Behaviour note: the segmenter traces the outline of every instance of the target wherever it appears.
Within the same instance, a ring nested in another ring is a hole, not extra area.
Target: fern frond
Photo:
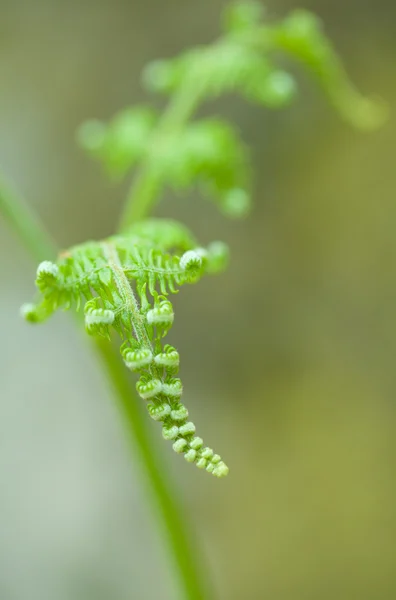
[[[188,411],[181,401],[183,387],[180,379],[176,377],[179,367],[179,354],[173,347],[162,343],[174,321],[173,307],[167,296],[183,284],[196,282],[204,273],[217,271],[224,267],[226,256],[225,246],[217,241],[205,249],[197,246],[188,229],[176,222],[151,219],[134,225],[126,235],[114,236],[101,242],[88,242],[62,253],[57,263],[46,261],[40,264],[37,270],[36,285],[43,299],[36,305],[24,305],[20,311],[29,322],[40,322],[58,309],[67,309],[84,301],[85,324],[87,333],[109,338],[112,330],[118,333],[123,340],[120,351],[127,368],[141,375],[136,387],[138,394],[148,402],[148,412],[153,419],[162,423],[163,438],[173,441],[173,449],[189,461],[220,478],[229,473],[225,463],[195,435],[195,426],[188,418]],[[181,254],[168,254],[169,247],[183,250]],[[149,291],[151,300],[146,296]]]
[[[342,65],[330,43],[321,30],[319,20],[307,11],[297,10],[281,21],[267,22],[261,3],[252,1],[232,3],[225,11],[223,36],[211,45],[198,47],[172,59],[158,60],[148,65],[143,74],[143,80],[149,91],[170,95],[177,108],[180,98],[188,98],[187,109],[176,126],[172,126],[172,110],[159,119],[152,109],[140,106],[122,111],[108,125],[92,120],[81,127],[79,135],[82,145],[113,174],[124,175],[138,160],[148,168],[157,189],[169,185],[173,190],[186,189],[196,184],[203,194],[213,199],[227,215],[237,217],[247,214],[250,204],[250,188],[249,157],[237,134],[230,126],[216,119],[189,122],[189,117],[200,103],[225,93],[234,92],[241,94],[249,101],[273,108],[281,108],[293,100],[297,87],[292,76],[276,65],[278,51],[285,52],[302,63],[312,73],[341,115],[353,125],[365,129],[375,128],[385,119],[386,112],[382,104],[362,97],[350,82]]]

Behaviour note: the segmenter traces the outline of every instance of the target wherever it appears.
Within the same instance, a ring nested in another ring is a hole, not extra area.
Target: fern
[[[383,105],[363,98],[350,83],[336,54],[322,32],[317,18],[304,11],[296,11],[280,22],[267,21],[260,4],[255,2],[238,2],[225,10],[223,36],[210,46],[191,49],[177,58],[153,62],[144,71],[143,82],[149,92],[170,97],[169,105],[162,114],[149,106],[127,107],[106,124],[97,120],[86,122],[79,131],[80,144],[114,177],[123,178],[133,166],[140,168],[127,203],[120,233],[98,242],[87,242],[61,253],[56,263],[45,261],[38,266],[36,280],[39,297],[37,303],[22,306],[22,314],[29,322],[42,322],[59,309],[83,308],[87,334],[108,338],[115,332],[121,339],[120,353],[127,368],[139,374],[136,390],[146,403],[151,418],[162,423],[162,434],[186,460],[218,477],[228,474],[228,466],[197,435],[187,409],[182,402],[183,387],[178,375],[180,359],[176,349],[163,341],[174,321],[174,310],[169,297],[186,284],[196,283],[203,275],[219,272],[225,268],[228,256],[227,246],[217,241],[203,249],[185,226],[174,221],[146,218],[164,187],[177,191],[196,186],[201,193],[213,199],[225,214],[236,217],[244,216],[250,208],[252,186],[249,153],[235,128],[217,118],[192,119],[193,114],[202,102],[225,93],[237,92],[250,101],[271,108],[282,108],[296,98],[297,84],[290,74],[277,66],[277,57],[281,51],[298,60],[312,73],[343,118],[356,127],[368,129],[378,126],[384,120],[385,112]]]
[[[179,356],[176,350],[168,345],[163,346],[162,341],[172,325],[174,318],[173,305],[166,296],[170,293],[177,293],[179,286],[196,281],[207,272],[215,272],[225,264],[227,247],[216,243],[206,249],[195,246],[192,236],[185,227],[173,222],[153,219],[136,224],[127,235],[114,236],[102,242],[91,242],[72,248],[60,256],[57,263],[43,261],[37,269],[36,285],[41,296],[41,302],[22,306],[22,314],[33,323],[45,320],[57,309],[68,309],[74,304],[78,309],[83,301],[86,331],[91,335],[99,335],[109,339],[112,329],[122,338],[121,354],[127,367],[141,375],[136,387],[140,396],[148,402],[148,412],[153,419],[162,422],[163,438],[172,440],[174,451],[184,454],[186,460],[220,477],[228,474],[228,468],[218,455],[203,444],[203,440],[195,435],[195,426],[188,418],[188,411],[181,402],[182,384],[178,378]],[[167,248],[185,249],[182,255],[166,253]]]

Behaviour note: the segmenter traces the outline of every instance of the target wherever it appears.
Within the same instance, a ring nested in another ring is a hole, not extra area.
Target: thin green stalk
[[[131,389],[127,373],[119,358],[118,354],[108,341],[94,341],[93,346],[113,389],[115,399],[123,417],[130,440],[139,453],[140,460],[159,525],[164,535],[178,573],[180,586],[185,600],[206,600],[210,597],[197,563],[197,558],[183,516],[183,512],[177,502],[178,494],[170,483],[161,459],[151,441],[139,399]],[[57,247],[38,218],[1,178],[0,180],[0,212],[33,257],[37,262],[57,256]]]
[[[149,155],[141,166],[140,172],[137,175],[130,189],[121,218],[119,230],[121,232],[127,230],[130,225],[136,221],[144,218],[150,213],[155,202],[161,187],[161,183],[154,168],[153,169]],[[155,138],[152,143],[159,143],[161,138],[168,130],[173,131],[183,126],[190,117],[197,107],[201,99],[201,88],[195,84],[194,86],[186,85],[177,92],[169,103],[161,118],[156,130]]]
[[[21,199],[0,174],[0,212],[13,230],[32,257],[38,262],[56,256],[57,250],[55,243],[40,221],[35,213]]]

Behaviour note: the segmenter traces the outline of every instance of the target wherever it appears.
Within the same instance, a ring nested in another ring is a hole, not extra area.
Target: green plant
[[[215,201],[225,214],[234,217],[246,216],[251,204],[250,161],[247,150],[235,128],[219,119],[191,119],[201,103],[226,92],[238,92],[251,101],[272,109],[286,107],[296,96],[296,82],[290,74],[275,65],[280,51],[298,60],[311,72],[342,117],[356,127],[368,130],[378,127],[384,120],[386,111],[380,103],[363,98],[350,83],[333,49],[322,33],[319,21],[307,11],[297,10],[281,22],[266,22],[260,3],[240,1],[225,10],[223,36],[212,45],[191,50],[173,60],[158,61],[148,66],[142,80],[149,91],[169,97],[169,103],[161,114],[149,107],[141,106],[123,110],[108,124],[97,121],[86,122],[79,130],[79,142],[113,177],[122,178],[133,168],[138,169],[121,218],[119,233],[102,241],[85,243],[60,253],[56,261],[50,261],[53,251],[40,227],[14,198],[4,192],[0,196],[0,207],[41,262],[37,270],[36,284],[39,295],[38,302],[22,306],[22,314],[29,322],[42,322],[57,310],[79,309],[83,300],[86,331],[91,335],[108,340],[114,330],[122,340],[121,354],[127,368],[138,373],[137,392],[147,403],[150,416],[161,423],[164,439],[172,440],[174,450],[219,478],[228,474],[228,467],[195,433],[195,425],[188,420],[188,411],[181,402],[182,384],[178,377],[179,355],[175,348],[162,342],[173,322],[174,314],[169,297],[183,285],[197,282],[202,275],[220,272],[227,264],[228,250],[222,242],[215,242],[203,249],[184,225],[173,221],[148,218],[164,189],[185,190],[194,185],[204,195]],[[186,598],[204,597],[176,504],[159,468],[137,412],[131,409],[134,399],[113,355],[110,343],[98,341],[98,347],[140,449],[170,536],[172,547],[182,575]]]

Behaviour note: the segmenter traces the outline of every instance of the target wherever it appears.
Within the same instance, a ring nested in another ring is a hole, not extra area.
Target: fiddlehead
[[[140,375],[136,388],[142,399],[146,401],[149,414],[154,420],[162,423],[163,438],[173,441],[173,449],[198,466],[219,477],[226,476],[228,468],[218,455],[203,444],[203,440],[195,435],[195,426],[188,418],[188,410],[181,402],[183,387],[177,375],[179,367],[179,355],[175,348],[161,342],[173,324],[174,314],[168,294],[177,292],[180,286],[195,282],[207,272],[214,272],[223,267],[226,259],[225,245],[214,244],[206,249],[198,247],[188,230],[176,222],[149,220],[132,227],[129,235],[115,236],[101,242],[89,242],[63,253],[56,264],[48,261],[41,263],[37,270],[36,285],[42,300],[36,305],[25,305],[21,310],[26,319],[33,322],[42,321],[58,309],[78,308],[83,301],[86,333],[109,338],[113,329],[123,340],[120,351],[126,367]],[[186,250],[181,254],[170,254],[166,251],[170,247]]]

